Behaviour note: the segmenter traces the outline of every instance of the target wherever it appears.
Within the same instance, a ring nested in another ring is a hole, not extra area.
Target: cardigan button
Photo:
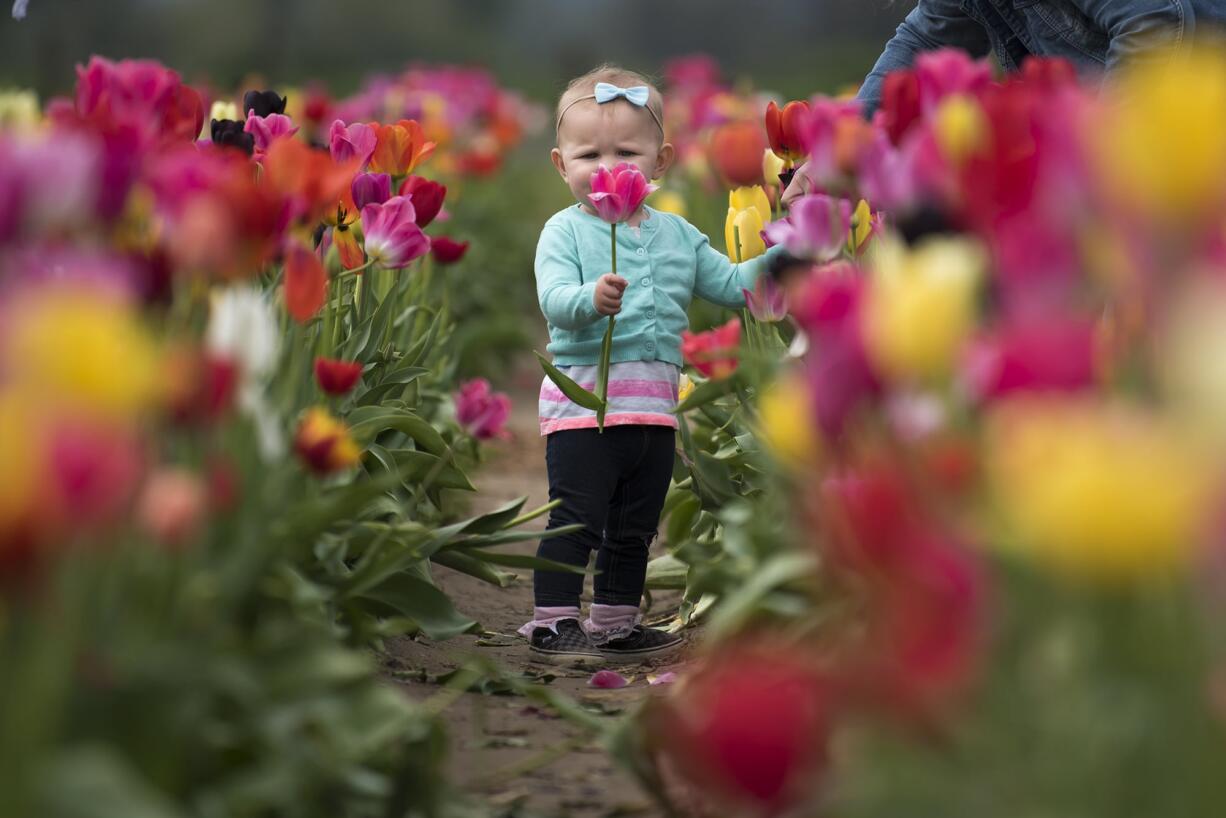
[[[644,286],[649,286],[651,283],[651,278],[649,277],[645,277],[641,280],[641,284]]]
[[[646,252],[644,248],[641,247],[636,250],[637,254],[641,256],[646,254]]]

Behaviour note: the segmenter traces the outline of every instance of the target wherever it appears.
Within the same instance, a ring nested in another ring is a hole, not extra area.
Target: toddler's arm
[[[598,281],[584,283],[577,248],[573,237],[562,227],[548,223],[542,231],[538,244],[535,265],[538,299],[542,312],[551,325],[568,330],[574,330],[592,323],[601,317],[593,298]]]
[[[781,251],[780,247],[769,248],[765,254],[741,263],[734,263],[725,255],[711,246],[708,237],[686,222],[694,246],[697,261],[694,293],[704,299],[725,307],[742,308],[746,303],[742,289],[752,290],[759,275],[767,269],[770,258]]]

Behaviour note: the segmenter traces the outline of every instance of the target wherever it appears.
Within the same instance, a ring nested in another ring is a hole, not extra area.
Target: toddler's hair
[[[560,127],[563,114],[570,105],[579,100],[594,95],[596,83],[605,82],[624,87],[641,85],[647,87],[649,91],[647,107],[657,123],[663,123],[663,98],[656,86],[647,76],[607,62],[570,81],[557,103],[555,115],[555,131]]]

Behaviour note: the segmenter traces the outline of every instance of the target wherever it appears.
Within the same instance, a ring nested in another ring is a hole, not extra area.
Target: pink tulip
[[[976,96],[991,85],[991,70],[986,60],[974,60],[961,49],[944,48],[920,54],[915,60],[915,72],[918,84],[921,109],[925,114],[931,113],[944,98],[953,95],[967,95]]]
[[[382,266],[392,269],[400,269],[429,252],[430,242],[416,222],[415,210],[408,197],[396,196],[381,204],[369,204],[361,209],[361,218],[365,239],[365,249],[368,256]]]
[[[657,186],[650,184],[637,167],[629,163],[620,163],[611,172],[602,164],[592,176],[590,182],[592,192],[588,197],[600,218],[612,225],[625,221],[639,209],[648,195],[657,189]]]
[[[742,289],[749,310],[755,319],[762,322],[772,323],[780,321],[787,316],[788,310],[786,295],[783,289],[769,275],[759,278],[753,291]]]
[[[292,137],[299,129],[290,117],[280,114],[271,114],[263,118],[252,114],[245,120],[244,131],[253,135],[256,150],[262,152],[268,150],[272,143],[280,139]]]
[[[823,194],[811,194],[798,199],[793,203],[788,218],[767,224],[764,231],[767,241],[771,244],[782,244],[790,255],[822,263],[835,259],[846,245],[851,224],[852,206],[847,200],[834,198]]]
[[[739,318],[734,318],[725,324],[714,329],[698,333],[682,330],[681,352],[685,361],[707,377],[716,380],[721,380],[732,375],[738,367],[741,332],[741,326]]]
[[[1096,330],[1093,320],[1077,316],[1054,315],[1034,317],[1012,322],[992,335],[971,344],[965,356],[963,374],[969,392],[976,400],[989,400],[1022,391],[1074,391],[1092,388],[1097,382]]]
[[[510,436],[504,427],[510,413],[511,405],[510,399],[503,393],[492,392],[489,382],[481,377],[461,384],[458,392],[453,395],[456,408],[456,417],[461,426],[471,435],[480,440]]]
[[[344,163],[355,158],[360,159],[360,168],[364,170],[375,150],[377,138],[375,130],[371,125],[357,122],[347,126],[339,119],[333,122],[329,131],[329,145],[332,158],[336,163]]]

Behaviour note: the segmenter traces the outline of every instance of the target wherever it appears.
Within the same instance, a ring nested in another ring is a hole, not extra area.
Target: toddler
[[[601,434],[593,412],[569,401],[547,377],[542,384],[539,402],[540,430],[545,437],[550,499],[562,501],[549,517],[550,528],[582,523],[583,530],[542,540],[538,557],[584,570],[596,550],[593,605],[581,625],[580,603],[584,574],[537,570],[534,575],[534,617],[520,629],[538,658],[574,665],[662,657],[680,648],[682,637],[639,624],[639,604],[644,587],[649,545],[654,539],[673,470],[681,333],[687,326],[687,309],[694,295],[733,309],[745,306],[742,288],[752,289],[770,254],[737,265],[711,247],[708,238],[681,217],[644,206],[616,231],[618,275],[611,274],[610,228],[589,204],[590,178],[599,167],[633,163],[648,180],[662,177],[674,159],[674,147],[664,139],[662,95],[640,74],[605,65],[572,81],[558,102],[556,120],[557,146],[551,151],[552,162],[576,201],[549,219],[539,238],[535,266],[539,303],[547,321],[554,364],[586,389],[594,390],[607,315],[617,315],[607,393],[609,404]]]

